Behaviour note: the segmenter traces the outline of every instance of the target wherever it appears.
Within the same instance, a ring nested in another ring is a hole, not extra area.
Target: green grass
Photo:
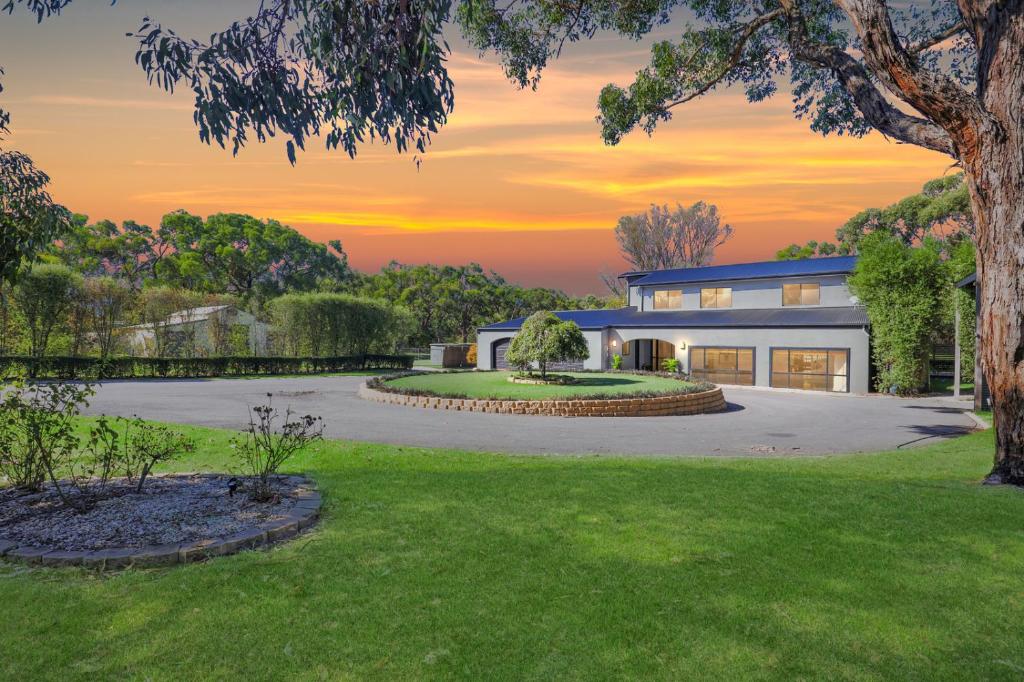
[[[317,477],[325,497],[325,517],[315,531],[283,546],[178,568],[97,575],[74,569],[50,570],[0,564],[0,678],[13,680],[186,679],[667,679],[1019,679],[1024,671],[1024,493],[977,484],[990,467],[991,431],[919,449],[882,454],[799,459],[681,460],[515,457],[336,442],[322,443],[288,467]],[[223,469],[229,462],[226,431],[190,428],[201,448],[177,469]]]
[[[423,374],[391,380],[387,384],[400,388],[458,397],[482,398],[537,399],[598,395],[627,395],[640,393],[680,391],[693,385],[676,379],[657,376],[622,373],[588,373],[558,372],[561,376],[566,374],[579,378],[579,383],[568,385],[545,385],[515,384],[508,381],[511,372],[451,372]]]
[[[934,393],[952,393],[954,387],[953,378],[937,377],[930,380],[929,390]],[[974,387],[973,383],[962,382],[960,386],[962,395],[969,395],[973,393]]]

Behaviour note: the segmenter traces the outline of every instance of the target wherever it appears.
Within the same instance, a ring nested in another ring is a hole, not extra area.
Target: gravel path
[[[247,406],[261,404],[271,392],[279,406],[324,417],[327,437],[394,444],[509,453],[548,454],[606,454],[650,456],[735,456],[810,455],[884,450],[915,446],[970,432],[976,425],[966,413],[971,403],[939,398],[901,399],[883,396],[860,396],[726,387],[724,391],[731,410],[720,414],[674,417],[613,418],[567,418],[445,412],[372,403],[355,395],[364,378],[346,376],[272,379],[110,381],[100,387],[88,412],[139,416],[147,419],[238,429],[246,424]]]

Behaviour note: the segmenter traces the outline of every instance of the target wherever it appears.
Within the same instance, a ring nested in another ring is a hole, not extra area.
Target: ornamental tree
[[[536,363],[542,377],[546,377],[547,367],[549,363],[584,360],[589,357],[589,349],[585,337],[575,322],[561,320],[549,311],[538,311],[524,321],[519,332],[512,338],[506,353],[506,359],[513,366],[525,369]]]

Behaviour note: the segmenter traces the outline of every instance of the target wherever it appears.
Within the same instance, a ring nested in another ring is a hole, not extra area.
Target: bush
[[[613,370],[620,370],[622,366],[623,359],[620,354],[614,354],[612,357],[612,361],[611,365]]]
[[[141,492],[147,478],[157,464],[173,460],[182,454],[194,451],[195,443],[193,439],[162,425],[148,423],[136,417],[131,420],[126,420],[124,457],[122,463],[126,479],[131,483],[136,483],[136,493]]]
[[[300,354],[337,356],[348,353],[361,355],[372,351],[389,352],[411,331],[411,322],[407,312],[382,300],[335,293],[286,294],[273,300],[271,306],[275,322],[283,333],[288,351],[296,355]]]
[[[678,359],[674,358],[667,358],[662,361],[661,365],[661,369],[666,372],[671,373],[677,373],[679,370],[679,363]]]
[[[321,418],[308,415],[294,419],[291,409],[286,410],[280,429],[276,428],[275,423],[281,415],[271,404],[271,394],[268,394],[268,404],[251,408],[249,426],[242,436],[232,440],[232,446],[237,450],[251,479],[253,500],[268,501],[274,497],[269,480],[288,459],[317,440],[322,439],[323,425]]]
[[[473,367],[477,366],[478,360],[478,347],[475,343],[470,345],[466,355],[466,362],[468,366]]]
[[[556,362],[583,360],[589,358],[589,350],[583,333],[574,322],[561,320],[551,312],[541,311],[532,315],[524,321],[519,332],[514,336],[507,349],[506,358],[509,364],[524,370],[536,362],[542,377],[546,376],[547,365]]]
[[[106,358],[54,356],[42,358],[19,356],[0,357],[0,377],[10,379],[22,377],[60,379],[182,378],[248,376],[291,374],[317,374],[352,371],[410,369],[414,363],[411,355],[368,355],[354,356],[318,357],[273,357],[233,356],[198,358],[165,358],[131,357]]]

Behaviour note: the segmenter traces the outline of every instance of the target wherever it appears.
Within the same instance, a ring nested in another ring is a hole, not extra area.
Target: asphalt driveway
[[[883,450],[915,446],[966,433],[975,427],[966,411],[970,404],[939,398],[907,399],[724,388],[730,411],[711,415],[628,418],[568,418],[461,413],[380,404],[359,399],[356,392],[364,377],[311,377],[232,380],[169,380],[113,381],[101,385],[87,413],[102,413],[213,427],[242,428],[247,422],[247,406],[261,404],[271,392],[276,405],[324,417],[327,437],[392,444],[512,453],[551,454],[605,454],[671,456],[748,456],[813,455]]]

